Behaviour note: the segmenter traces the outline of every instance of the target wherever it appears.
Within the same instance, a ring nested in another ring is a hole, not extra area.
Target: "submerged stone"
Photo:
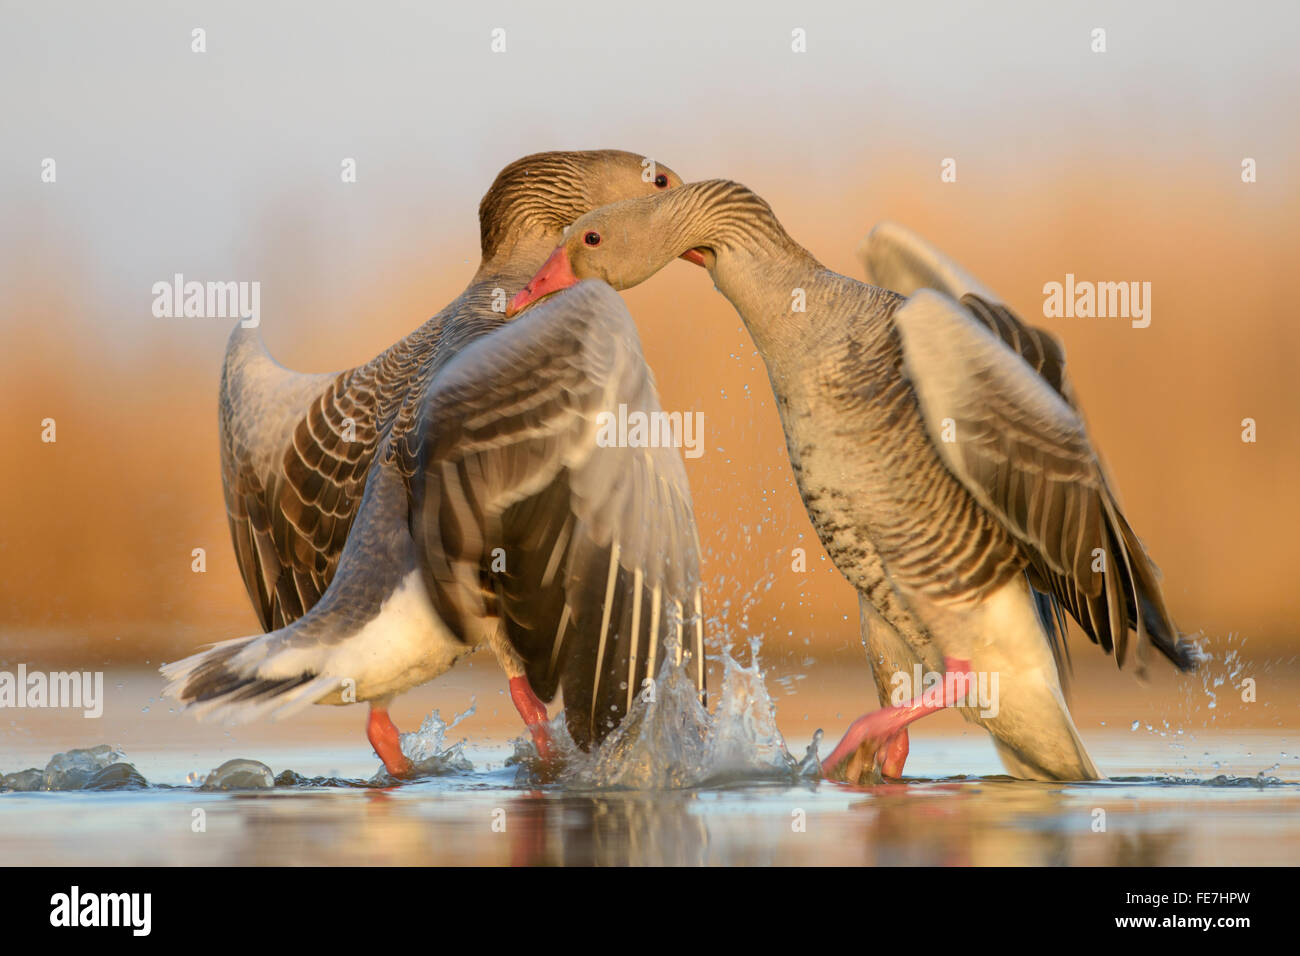
[[[56,791],[85,789],[92,779],[107,767],[119,762],[123,754],[115,748],[105,745],[99,745],[92,748],[76,749],[54,755],[44,768],[42,789]]]
[[[118,762],[105,767],[92,777],[86,784],[84,790],[125,790],[146,789],[149,785],[147,781],[132,764],[122,762]]]
[[[249,789],[268,789],[274,786],[274,776],[269,767],[255,760],[237,758],[225,762],[209,774],[201,786],[200,790],[219,791]]]
[[[22,792],[40,791],[44,789],[44,772],[37,768],[30,768],[25,770],[15,772],[0,777],[0,789]]]

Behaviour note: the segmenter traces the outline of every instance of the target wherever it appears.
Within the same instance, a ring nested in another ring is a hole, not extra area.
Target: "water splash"
[[[1166,718],[1161,721],[1162,727],[1136,719],[1131,721],[1130,730],[1144,729],[1149,734],[1169,738],[1185,737],[1194,741],[1197,726],[1207,729],[1216,727],[1220,714],[1233,709],[1233,690],[1244,692],[1249,664],[1242,654],[1245,639],[1230,631],[1219,647],[1218,642],[1201,633],[1183,636],[1190,643],[1197,670],[1184,680],[1181,699],[1175,706],[1174,725]],[[1171,741],[1171,748],[1182,749],[1182,745]],[[1222,693],[1227,707],[1220,708]]]
[[[704,766],[712,771],[715,777],[761,775],[771,775],[779,779],[787,779],[796,774],[798,763],[789,752],[776,722],[776,708],[765,685],[759,662],[759,641],[755,638],[751,643],[751,666],[742,668],[727,648],[723,654],[724,673],[717,707],[709,723]]]
[[[1195,776],[1180,776],[1173,774],[1114,776],[1105,780],[1072,785],[1106,788],[1136,784],[1159,787],[1184,787],[1262,789],[1276,788],[1293,791],[1300,787],[1296,781],[1282,779],[1272,775],[1266,770],[1251,776],[1242,776],[1227,774],[1219,774],[1213,777]]]
[[[435,776],[473,772],[474,766],[463,753],[466,742],[464,738],[446,747],[447,733],[476,711],[476,704],[472,699],[469,707],[463,712],[455,715],[449,723],[444,721],[437,709],[427,715],[417,731],[400,734],[399,742],[402,753],[414,764],[414,777]],[[393,780],[382,766],[370,782],[377,783]]]
[[[569,789],[676,789],[768,780],[790,783],[809,775],[809,762],[816,767],[815,744],[802,762],[791,755],[776,724],[776,709],[767,690],[758,657],[759,640],[751,641],[751,664],[743,667],[726,648],[720,658],[724,670],[715,710],[711,713],[701,704],[689,672],[692,665],[688,654],[679,665],[672,654],[662,665],[655,681],[638,696],[624,721],[591,753],[582,752],[571,739],[562,712],[549,724],[561,768],[553,782]],[[531,742],[521,738],[516,744],[515,762],[521,766],[516,782],[531,785],[542,779]]]
[[[402,780],[392,777],[382,766],[368,781],[335,776],[310,777],[287,768],[274,777],[271,769],[258,761],[246,759],[230,760],[209,774],[198,788],[205,791],[242,789],[293,788],[309,789],[324,788],[384,788],[425,777],[472,773],[475,767],[463,753],[466,742],[464,738],[449,746],[445,746],[448,732],[474,713],[477,706],[472,700],[470,706],[447,722],[442,719],[438,709],[426,716],[418,730],[400,734],[399,742],[402,752],[414,765],[414,775]],[[186,782],[193,785],[199,778],[192,773]]]
[[[102,744],[90,748],[76,749],[53,755],[44,768],[32,768],[0,775],[0,792],[139,790],[143,789],[174,789],[166,784],[151,784],[132,764],[125,762],[120,748]],[[283,787],[315,788],[320,787],[370,788],[390,786],[398,782],[382,768],[369,781],[330,777],[308,777],[291,770],[285,770],[275,777],[270,767],[256,760],[238,758],[229,760],[207,773],[190,772],[182,786],[208,792],[236,790],[261,790]],[[474,772],[473,765],[464,754],[465,739],[446,747],[446,734],[474,712],[476,706],[472,703],[467,710],[445,723],[437,710],[427,716],[417,731],[400,735],[400,742],[403,752],[415,766],[415,778]]]
[[[1207,709],[1213,711],[1218,708],[1218,692],[1225,684],[1232,688],[1239,687],[1239,679],[1246,668],[1246,663],[1237,647],[1224,651],[1221,660],[1222,669],[1213,669],[1207,664],[1218,659],[1213,655],[1202,651],[1201,663],[1207,665],[1200,668],[1200,673],[1204,695],[1208,698]],[[1227,640],[1229,644],[1233,643],[1237,635],[1229,633]],[[1216,722],[1218,714],[1210,715],[1210,723]]]

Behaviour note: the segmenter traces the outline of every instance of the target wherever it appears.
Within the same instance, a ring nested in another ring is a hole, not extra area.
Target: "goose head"
[[[479,210],[482,255],[485,263],[511,258],[524,258],[539,245],[547,251],[561,238],[566,227],[586,213],[617,201],[659,195],[683,184],[680,176],[668,166],[640,154],[617,150],[543,152],[526,156],[504,167],[482,199]],[[536,267],[536,257],[528,265],[529,272]]]
[[[599,278],[618,290],[630,288],[648,279],[674,258],[681,258],[705,268],[713,267],[713,251],[679,237],[679,231],[661,228],[666,211],[657,196],[623,200],[583,215],[564,232],[562,241],[529,282],[508,304],[506,315],[512,317],[531,304],[589,278]]]

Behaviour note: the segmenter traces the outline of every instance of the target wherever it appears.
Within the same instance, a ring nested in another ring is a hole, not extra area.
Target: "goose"
[[[367,737],[390,775],[401,778],[414,773],[387,709],[394,696],[439,676],[473,648],[490,645],[509,678],[510,694],[544,761],[553,755],[545,704],[562,691],[568,732],[583,750],[600,741],[633,705],[633,695],[669,655],[693,654],[696,685],[704,687],[698,538],[684,465],[673,449],[597,447],[596,419],[611,406],[658,412],[659,400],[631,318],[618,295],[597,287],[512,322],[506,318],[505,290],[523,284],[577,216],[610,202],[680,188],[678,174],[628,151],[601,150],[531,154],[502,169],[480,204],[481,265],[462,294],[423,325],[363,366],[332,374],[297,374],[275,363],[254,330],[235,328],[226,351],[220,390],[221,467],[230,531],[244,583],[265,633],[228,640],[162,668],[168,694],[197,714],[239,722],[265,715],[283,717],[311,704],[369,703]]]
[[[789,236],[765,201],[738,182],[714,180],[685,185],[664,195],[625,200],[579,218],[533,280],[511,299],[510,315],[584,279],[600,279],[620,291],[640,283],[683,253],[709,270],[715,286],[737,309],[767,367],[796,482],[813,525],[835,566],[858,592],[863,632],[883,706],[856,720],[821,766],[826,777],[843,775],[846,764],[890,776],[902,772],[910,723],[949,705],[988,731],[1008,772],[1031,780],[1100,779],[1063,698],[1064,611],[1123,668],[1133,630],[1140,672],[1152,644],[1181,671],[1195,667],[1199,654],[1170,618],[1155,566],[1122,512],[1076,405],[1058,340],[1027,325],[965,272],[900,230],[887,228],[870,237],[864,251],[876,279],[902,287],[897,292],[831,272]],[[985,677],[996,691],[987,702],[971,691]],[[921,688],[901,681],[917,665],[924,668]]]

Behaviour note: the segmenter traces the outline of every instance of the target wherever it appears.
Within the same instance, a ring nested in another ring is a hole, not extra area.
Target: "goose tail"
[[[276,631],[219,642],[189,657],[162,666],[159,671],[168,680],[162,695],[176,700],[200,718],[208,716],[241,724],[267,715],[276,718],[287,716],[340,691],[340,681],[325,675],[291,641],[294,624]]]

